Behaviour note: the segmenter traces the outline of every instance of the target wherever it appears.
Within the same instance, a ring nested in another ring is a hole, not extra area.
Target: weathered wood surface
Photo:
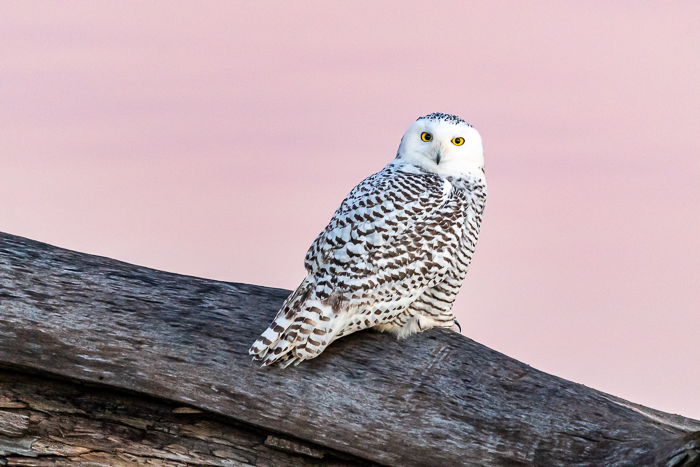
[[[186,467],[191,465],[218,467],[358,467],[376,465],[283,437],[200,410],[144,396],[132,395],[97,387],[53,380],[0,369],[0,465],[33,467],[78,466],[103,467],[149,465],[156,467]]]
[[[374,332],[362,332],[337,341],[316,359],[286,369],[258,367],[247,355],[249,345],[271,320],[288,291],[249,285],[219,282],[158,271],[109,259],[73,252],[7,234],[0,234],[0,365],[131,391],[197,407],[221,416],[385,465],[592,466],[700,465],[700,422],[648,409],[544,373],[448,330],[431,330],[402,341]]]

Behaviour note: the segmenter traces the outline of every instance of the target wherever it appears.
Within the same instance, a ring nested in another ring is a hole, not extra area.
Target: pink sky
[[[170,271],[224,280],[294,288],[302,278],[305,251],[352,186],[391,161],[405,128],[419,116],[435,111],[459,114],[481,131],[485,147],[489,194],[482,234],[471,269],[454,310],[467,336],[540,369],[658,409],[700,419],[700,4],[691,1],[670,3],[610,2],[479,2],[160,2],[3,2],[0,6],[0,230],[65,247]]]

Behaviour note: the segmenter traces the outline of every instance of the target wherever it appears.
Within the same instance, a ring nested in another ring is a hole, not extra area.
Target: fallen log
[[[0,232],[0,465],[134,465],[139,464],[261,466],[273,465],[502,466],[700,466],[700,422],[650,409],[542,372],[448,330],[433,329],[400,341],[390,336],[369,331],[353,334],[334,343],[318,358],[287,369],[259,367],[247,354],[248,348],[273,317],[289,291],[244,284],[221,282],[159,271],[105,258],[75,252]]]

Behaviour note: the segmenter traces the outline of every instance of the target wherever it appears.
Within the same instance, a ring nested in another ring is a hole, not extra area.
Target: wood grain
[[[244,284],[220,282],[158,271],[105,258],[70,251],[7,234],[0,234],[0,365],[175,401],[264,429],[384,465],[589,466],[665,465],[690,466],[700,446],[700,421],[655,411],[547,374],[447,330],[431,330],[401,341],[384,334],[362,332],[337,341],[316,359],[288,369],[258,367],[247,355],[248,347],[270,321],[289,291]]]
[[[200,410],[145,396],[122,393],[108,389],[0,370],[0,400],[7,402],[0,405],[0,465],[85,467],[150,465],[155,466],[268,467],[279,466],[302,467],[368,467],[374,464],[274,434]]]

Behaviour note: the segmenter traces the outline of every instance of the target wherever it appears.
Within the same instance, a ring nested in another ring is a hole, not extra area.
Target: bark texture
[[[275,434],[188,406],[179,405],[151,397],[128,394],[99,387],[56,380],[4,370],[0,372],[0,465],[21,466],[119,466],[148,465],[154,466],[271,467],[354,467],[377,465],[297,440]]]
[[[100,465],[151,463],[158,465],[356,465],[423,466],[700,466],[700,422],[646,408],[534,369],[453,332],[436,328],[401,341],[387,335],[364,331],[337,341],[316,359],[286,369],[258,367],[247,355],[248,347],[270,321],[289,291],[243,284],[227,283],[168,273],[67,250],[6,234],[0,234],[0,366],[5,368],[0,385],[0,465],[62,465],[67,462]]]

